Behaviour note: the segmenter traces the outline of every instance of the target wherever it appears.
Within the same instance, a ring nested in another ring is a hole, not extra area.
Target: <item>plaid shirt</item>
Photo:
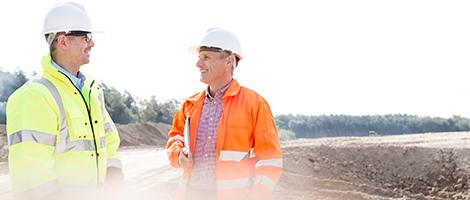
[[[193,168],[188,183],[191,187],[202,189],[211,190],[216,190],[216,157],[217,135],[220,120],[223,113],[223,102],[222,100],[225,93],[233,81],[233,80],[226,86],[217,92],[213,98],[209,92],[210,87],[208,86],[206,90],[206,97],[202,109],[197,134],[193,158],[194,160]]]

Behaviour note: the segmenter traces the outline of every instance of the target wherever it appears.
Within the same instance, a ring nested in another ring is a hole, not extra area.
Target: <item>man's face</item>
[[[216,83],[222,82],[227,75],[231,77],[230,70],[227,70],[226,61],[228,59],[221,59],[220,56],[220,52],[205,51],[201,51],[199,54],[199,59],[196,65],[199,68],[200,72],[200,77],[201,75],[200,81],[209,85],[218,84]]]
[[[86,41],[86,36],[68,36],[71,42],[70,43],[70,50],[71,58],[74,62],[76,65],[81,66],[90,62],[89,58],[90,56],[89,52],[91,51],[91,48],[95,46],[93,39],[92,40],[91,38],[89,42]]]

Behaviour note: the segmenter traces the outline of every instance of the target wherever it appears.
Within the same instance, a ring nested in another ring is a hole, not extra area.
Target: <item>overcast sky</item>
[[[470,1],[395,0],[391,1],[372,0],[284,1],[90,1],[77,1],[85,6],[96,29],[105,30],[104,34],[92,34],[96,45],[91,52],[91,62],[81,68],[96,79],[114,87],[121,91],[127,90],[134,96],[144,99],[154,95],[161,101],[173,98],[180,100],[204,89],[205,85],[199,82],[199,73],[196,65],[197,55],[187,53],[187,48],[199,43],[207,29],[213,27],[225,28],[236,34],[241,42],[244,59],[235,71],[235,76],[241,84],[256,91],[268,100],[275,115],[292,113],[309,115],[336,114],[359,115],[390,114],[406,114],[437,117],[449,117],[453,115],[470,116]],[[12,71],[18,67],[29,74],[41,71],[40,60],[48,51],[44,37],[40,35],[45,15],[58,1],[43,0],[39,1],[1,0],[0,5],[0,20],[1,30],[0,66],[3,70]]]

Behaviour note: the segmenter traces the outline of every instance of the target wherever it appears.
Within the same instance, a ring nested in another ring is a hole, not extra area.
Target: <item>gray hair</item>
[[[235,54],[230,51],[226,51],[228,50],[224,51],[221,51],[220,54],[220,58],[223,59],[227,58],[228,56],[233,55],[234,59],[235,59],[233,64],[232,67],[232,76],[234,71],[234,69],[238,66],[239,58],[235,55],[237,54]]]
[[[55,53],[57,45],[55,42],[57,41],[57,37],[61,35],[66,32],[60,32],[58,33],[54,32],[45,35],[46,42],[48,43],[49,48],[49,52],[52,57],[54,53]]]
[[[45,35],[46,39],[46,41],[48,44],[48,45],[50,49],[52,44],[55,40],[57,35],[57,33],[53,32],[54,33],[50,33]]]

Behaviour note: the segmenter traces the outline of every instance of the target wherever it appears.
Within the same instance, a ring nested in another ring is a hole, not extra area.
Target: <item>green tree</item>
[[[108,87],[106,84],[102,83],[100,85],[104,93],[105,98],[105,106],[108,112],[115,123],[122,124],[126,124],[130,123],[139,122],[139,118],[137,112],[137,107],[134,105],[133,98],[126,90],[123,96],[118,90],[113,87]]]
[[[307,124],[304,120],[293,120],[288,123],[289,125],[290,130],[292,130],[295,134],[296,138],[305,138],[307,137],[309,132],[309,128]]]
[[[2,71],[4,70],[0,69],[0,124],[5,124],[6,122],[6,109],[7,101],[10,95],[28,81],[28,79],[23,71],[17,68],[13,73]]]
[[[7,72],[5,72],[0,69],[0,102],[6,102],[11,94],[19,88],[25,83],[29,80],[28,79],[23,71],[17,68],[13,73]]]
[[[292,140],[296,139],[295,134],[295,133],[290,130],[283,129],[279,129],[278,132],[279,138],[281,141]]]
[[[173,118],[175,115],[177,111],[179,104],[179,102],[173,99],[172,100],[168,100],[163,103],[159,103],[155,96],[150,96],[152,97],[148,100],[143,100],[140,104],[141,109],[139,113],[142,122],[159,122],[168,124],[172,124]]]
[[[296,138],[312,138],[325,137],[348,136],[365,136],[367,132],[373,130],[377,132],[381,135],[390,135],[415,133],[436,132],[463,131],[470,131],[470,119],[458,116],[454,116],[448,119],[439,117],[421,117],[412,115],[398,114],[353,116],[347,115],[323,115],[317,116],[295,115],[280,115],[275,117],[276,124],[278,129],[284,129],[293,131],[296,135]]]
[[[6,109],[7,103],[5,102],[0,102],[0,124],[6,124]]]

